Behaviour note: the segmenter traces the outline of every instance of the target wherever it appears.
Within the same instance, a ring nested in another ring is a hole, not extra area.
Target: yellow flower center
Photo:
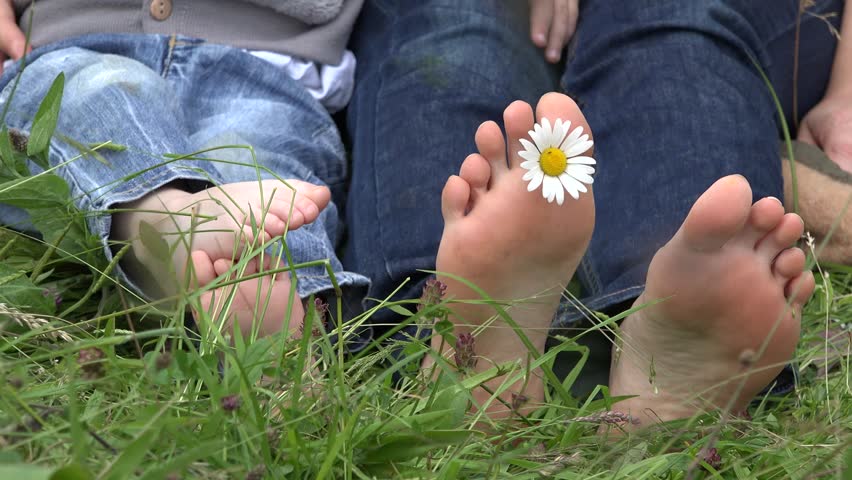
[[[563,151],[557,148],[552,147],[544,150],[540,156],[540,165],[542,170],[546,175],[555,177],[560,175],[565,172],[567,165],[567,158]]]

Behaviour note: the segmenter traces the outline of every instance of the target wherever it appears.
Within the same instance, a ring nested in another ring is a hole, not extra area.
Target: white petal
[[[535,145],[528,140],[522,138],[521,137],[520,142],[525,149],[525,151],[538,154],[540,152]],[[529,131],[530,135],[532,135],[533,131]]]
[[[546,176],[544,180],[544,186],[547,190],[547,196],[552,199],[557,198],[559,194],[559,192],[563,190],[562,186],[558,177]]]
[[[542,195],[546,198],[550,195],[551,191],[552,184],[549,182],[552,177],[545,175],[543,176],[542,187]]]
[[[596,161],[594,158],[586,156],[575,156],[577,157],[572,157],[568,159],[568,164],[576,164],[595,165]]]
[[[537,160],[528,160],[521,163],[520,166],[525,169],[530,170],[540,166],[540,162]]]
[[[544,143],[546,139],[543,132],[542,133],[541,128],[537,123],[534,127],[534,130],[529,131],[528,133],[530,137],[535,144],[536,149],[540,152],[548,148]]]
[[[560,142],[559,148],[563,149],[569,146],[575,142],[579,138],[583,131],[583,126],[578,126],[565,138],[563,142]],[[567,132],[570,127],[570,120],[564,128]]]
[[[537,163],[539,163],[541,154],[536,151],[529,151],[525,150],[520,152],[519,150],[518,155],[525,160]]]
[[[527,187],[527,191],[532,191],[539,187],[542,183],[544,176],[543,172],[537,171],[531,171],[528,173],[534,173],[533,177],[532,177],[530,182]]]
[[[556,200],[558,205],[562,205],[564,201],[564,191],[562,187],[562,185],[558,185],[558,186],[555,191],[556,191]]]
[[[572,172],[577,172],[586,174],[591,175],[595,173],[595,168],[589,165],[575,164],[569,163],[565,171]]]
[[[588,140],[578,140],[575,144],[571,145],[568,149],[563,151],[567,157],[573,157],[581,154],[589,150],[593,146],[593,142]]]
[[[572,171],[572,166],[569,166],[566,171],[571,177],[580,182],[588,184],[592,184],[594,180],[591,176],[583,172]]]
[[[575,180],[567,174],[564,174],[559,177],[559,179],[566,191],[575,199],[579,199],[579,191],[585,192],[588,190],[582,184]]]
[[[538,168],[533,168],[526,172],[522,177],[523,181],[527,181],[530,180],[539,174],[543,175],[543,172]]]
[[[563,126],[561,119],[557,119],[555,124],[553,133],[552,138],[552,146],[556,148],[560,148],[558,146],[562,144],[564,138],[568,130]]]

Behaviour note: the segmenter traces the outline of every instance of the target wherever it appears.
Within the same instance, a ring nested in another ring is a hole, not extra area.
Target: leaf
[[[0,451],[0,465],[5,464],[21,463],[23,460],[17,452],[11,451]]]
[[[20,177],[20,175],[16,169],[16,156],[11,144],[11,142],[7,128],[4,125],[1,131],[0,129],[0,160],[12,176]]]
[[[61,177],[51,174],[42,174],[0,184],[0,202],[22,208],[29,213],[31,222],[41,234],[46,245],[59,246],[58,254],[68,260],[79,263],[86,262],[100,268],[106,259],[100,253],[100,240],[88,234],[83,215],[71,205],[71,194],[69,186]],[[75,258],[75,255],[84,254],[82,259]],[[61,237],[61,244],[57,244]]]
[[[56,470],[49,478],[49,480],[89,480],[94,478],[91,472],[87,469],[79,464],[74,463]]]
[[[407,309],[399,305],[391,304],[386,306],[388,308],[395,313],[407,317],[409,317],[413,315],[413,313]]]
[[[51,476],[51,469],[39,466],[24,464],[18,464],[14,465],[0,465],[0,478],[4,479],[27,480],[50,480]]]
[[[161,233],[154,228],[150,223],[144,221],[140,221],[140,240],[143,245],[154,257],[166,263],[172,256],[169,245],[162,237]]]
[[[64,87],[65,79],[64,73],[60,73],[54,81],[42,102],[34,118],[27,148],[27,155],[33,157],[47,152],[51,138],[55,130],[58,120]]]
[[[144,460],[150,449],[159,438],[159,433],[161,429],[161,425],[153,425],[150,429],[144,432],[140,435],[128,445],[124,449],[109,470],[108,480],[121,480],[131,478],[134,471]]]
[[[44,208],[54,208],[58,206],[65,206],[70,200],[70,189],[64,179],[52,174],[43,174],[0,184],[0,202],[28,210]]]
[[[201,459],[213,452],[220,451],[223,447],[219,441],[200,444],[172,458],[149,470],[139,480],[152,480],[165,478],[172,473],[178,473],[188,468],[192,463]]]
[[[31,282],[29,278],[5,265],[0,264],[0,294],[0,303],[11,305],[28,313],[35,314],[44,314],[51,315],[55,313],[55,304],[53,298],[43,295],[44,289],[38,287]],[[4,478],[1,474],[0,478]]]
[[[369,464],[385,464],[398,461],[403,461],[423,456],[433,449],[462,444],[475,432],[468,430],[434,430],[420,433],[406,433],[385,437],[381,445],[368,450],[364,463]]]
[[[111,167],[111,165],[105,157],[98,152],[92,148],[64,135],[60,135],[61,140],[75,148],[79,152],[82,157],[86,157],[90,156],[94,158],[106,166]]]

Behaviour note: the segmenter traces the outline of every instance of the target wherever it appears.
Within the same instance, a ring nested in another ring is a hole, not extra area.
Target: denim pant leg
[[[17,73],[17,66],[9,69],[0,80],[0,107],[10,102],[6,122],[9,127],[28,132],[41,101],[59,72],[64,72],[66,77],[64,94],[55,137],[51,142],[49,160],[50,166],[57,166],[79,156],[80,152],[71,145],[59,139],[60,133],[82,144],[110,141],[128,147],[122,151],[104,150],[100,152],[109,163],[108,167],[90,157],[76,159],[54,171],[69,183],[75,204],[80,210],[96,213],[87,217],[90,231],[103,239],[105,256],[111,261],[112,252],[108,245],[111,217],[107,214],[99,214],[116,204],[132,201],[161,186],[177,180],[219,181],[218,173],[208,162],[180,161],[166,163],[161,154],[188,151],[182,114],[172,88],[159,74],[140,62],[126,57],[100,53],[74,46],[74,42],[70,41],[37,50],[31,55],[14,97],[10,98],[12,80]],[[22,219],[21,211],[7,206],[0,206],[0,223],[13,226]],[[132,286],[119,267],[118,275]]]
[[[563,80],[563,89],[576,95],[595,134],[596,157],[600,165],[595,181],[597,224],[589,249],[578,272],[588,295],[582,303],[593,310],[611,310],[624,307],[641,293],[651,256],[676,232],[697,197],[720,176],[741,173],[751,182],[755,198],[772,195],[782,199],[783,189],[778,150],[779,118],[768,88],[749,57],[754,58],[771,79],[790,123],[797,0],[708,0],[700,2],[641,0],[626,2],[611,0],[588,0],[582,3],[581,20]],[[804,15],[800,56],[807,69],[800,69],[799,114],[803,114],[822,96],[829,74],[836,41],[821,18]],[[607,340],[589,335],[598,352],[593,351],[593,380],[578,387],[586,393],[597,383],[606,383]],[[573,325],[581,315],[576,308],[563,303],[555,325]],[[789,367],[777,380],[772,391],[781,393],[792,389],[794,373]],[[842,12],[840,0],[817,1],[816,12]]]
[[[783,187],[778,150],[779,128],[777,112],[769,91],[751,57],[780,85],[789,85],[792,69],[797,0],[709,0],[698,2],[643,0],[624,2],[613,0],[589,0],[582,3],[581,21],[563,81],[564,89],[577,95],[595,135],[597,160],[600,166],[595,181],[598,220],[591,244],[578,272],[588,295],[583,304],[592,309],[603,310],[635,298],[642,291],[650,258],[677,230],[697,197],[719,177],[738,172],[749,179],[756,199],[766,196],[782,197]],[[819,43],[807,41],[809,71],[799,73],[813,79],[800,84],[808,89],[799,98],[812,102],[819,98],[833,58],[834,42],[822,20],[805,15],[806,32],[815,34]],[[566,308],[560,312],[559,325],[567,325],[579,317],[577,310]],[[822,9],[837,8],[839,0],[818,1]],[[791,88],[783,86],[783,96],[790,97]],[[824,33],[818,36],[818,26],[821,22]]]
[[[275,66],[240,49],[203,43],[199,40],[180,38],[171,47],[169,63],[163,75],[174,84],[185,114],[190,148],[194,151],[228,145],[250,145],[255,153],[254,159],[248,149],[232,148],[204,153],[206,157],[232,163],[217,162],[217,168],[226,183],[276,178],[301,180],[330,187],[339,200],[347,174],[345,151],[337,127],[326,110],[309,93],[306,89]],[[370,282],[363,276],[344,270],[335,253],[343,229],[333,200],[320,214],[317,220],[287,233],[286,242],[295,263],[329,259],[335,279],[346,294],[347,308],[351,302],[359,306]],[[334,286],[325,266],[313,266],[297,270],[297,294],[302,298],[322,292],[328,295]],[[359,312],[349,308],[344,313],[350,316]],[[278,195],[290,195],[291,191],[280,191]]]
[[[556,88],[555,74],[529,39],[525,2],[433,0],[367,0],[351,44],[359,63],[354,94],[348,113],[348,127],[353,143],[352,176],[346,214],[349,236],[344,258],[347,267],[372,278],[371,297],[383,299],[402,285],[395,298],[418,298],[429,275],[417,269],[435,269],[435,259],[443,228],[439,196],[448,177],[457,173],[464,158],[475,151],[474,133],[481,122],[502,119],[502,111],[512,100],[523,99],[534,104],[540,95]],[[388,310],[376,316],[375,323],[394,323],[399,320]]]

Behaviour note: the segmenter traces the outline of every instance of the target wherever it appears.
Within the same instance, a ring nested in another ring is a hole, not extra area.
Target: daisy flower
[[[519,139],[525,149],[517,154],[525,160],[520,166],[528,171],[523,176],[523,181],[529,181],[527,191],[533,191],[541,185],[543,197],[550,203],[555,199],[560,206],[564,200],[564,191],[568,192],[574,199],[579,199],[579,194],[589,191],[584,184],[592,185],[596,161],[591,157],[579,155],[590,149],[594,145],[587,134],[583,134],[583,127],[579,126],[569,133],[571,122],[557,119],[552,127],[548,119],[544,118],[540,124],[535,124],[529,135],[533,142],[525,139]]]

